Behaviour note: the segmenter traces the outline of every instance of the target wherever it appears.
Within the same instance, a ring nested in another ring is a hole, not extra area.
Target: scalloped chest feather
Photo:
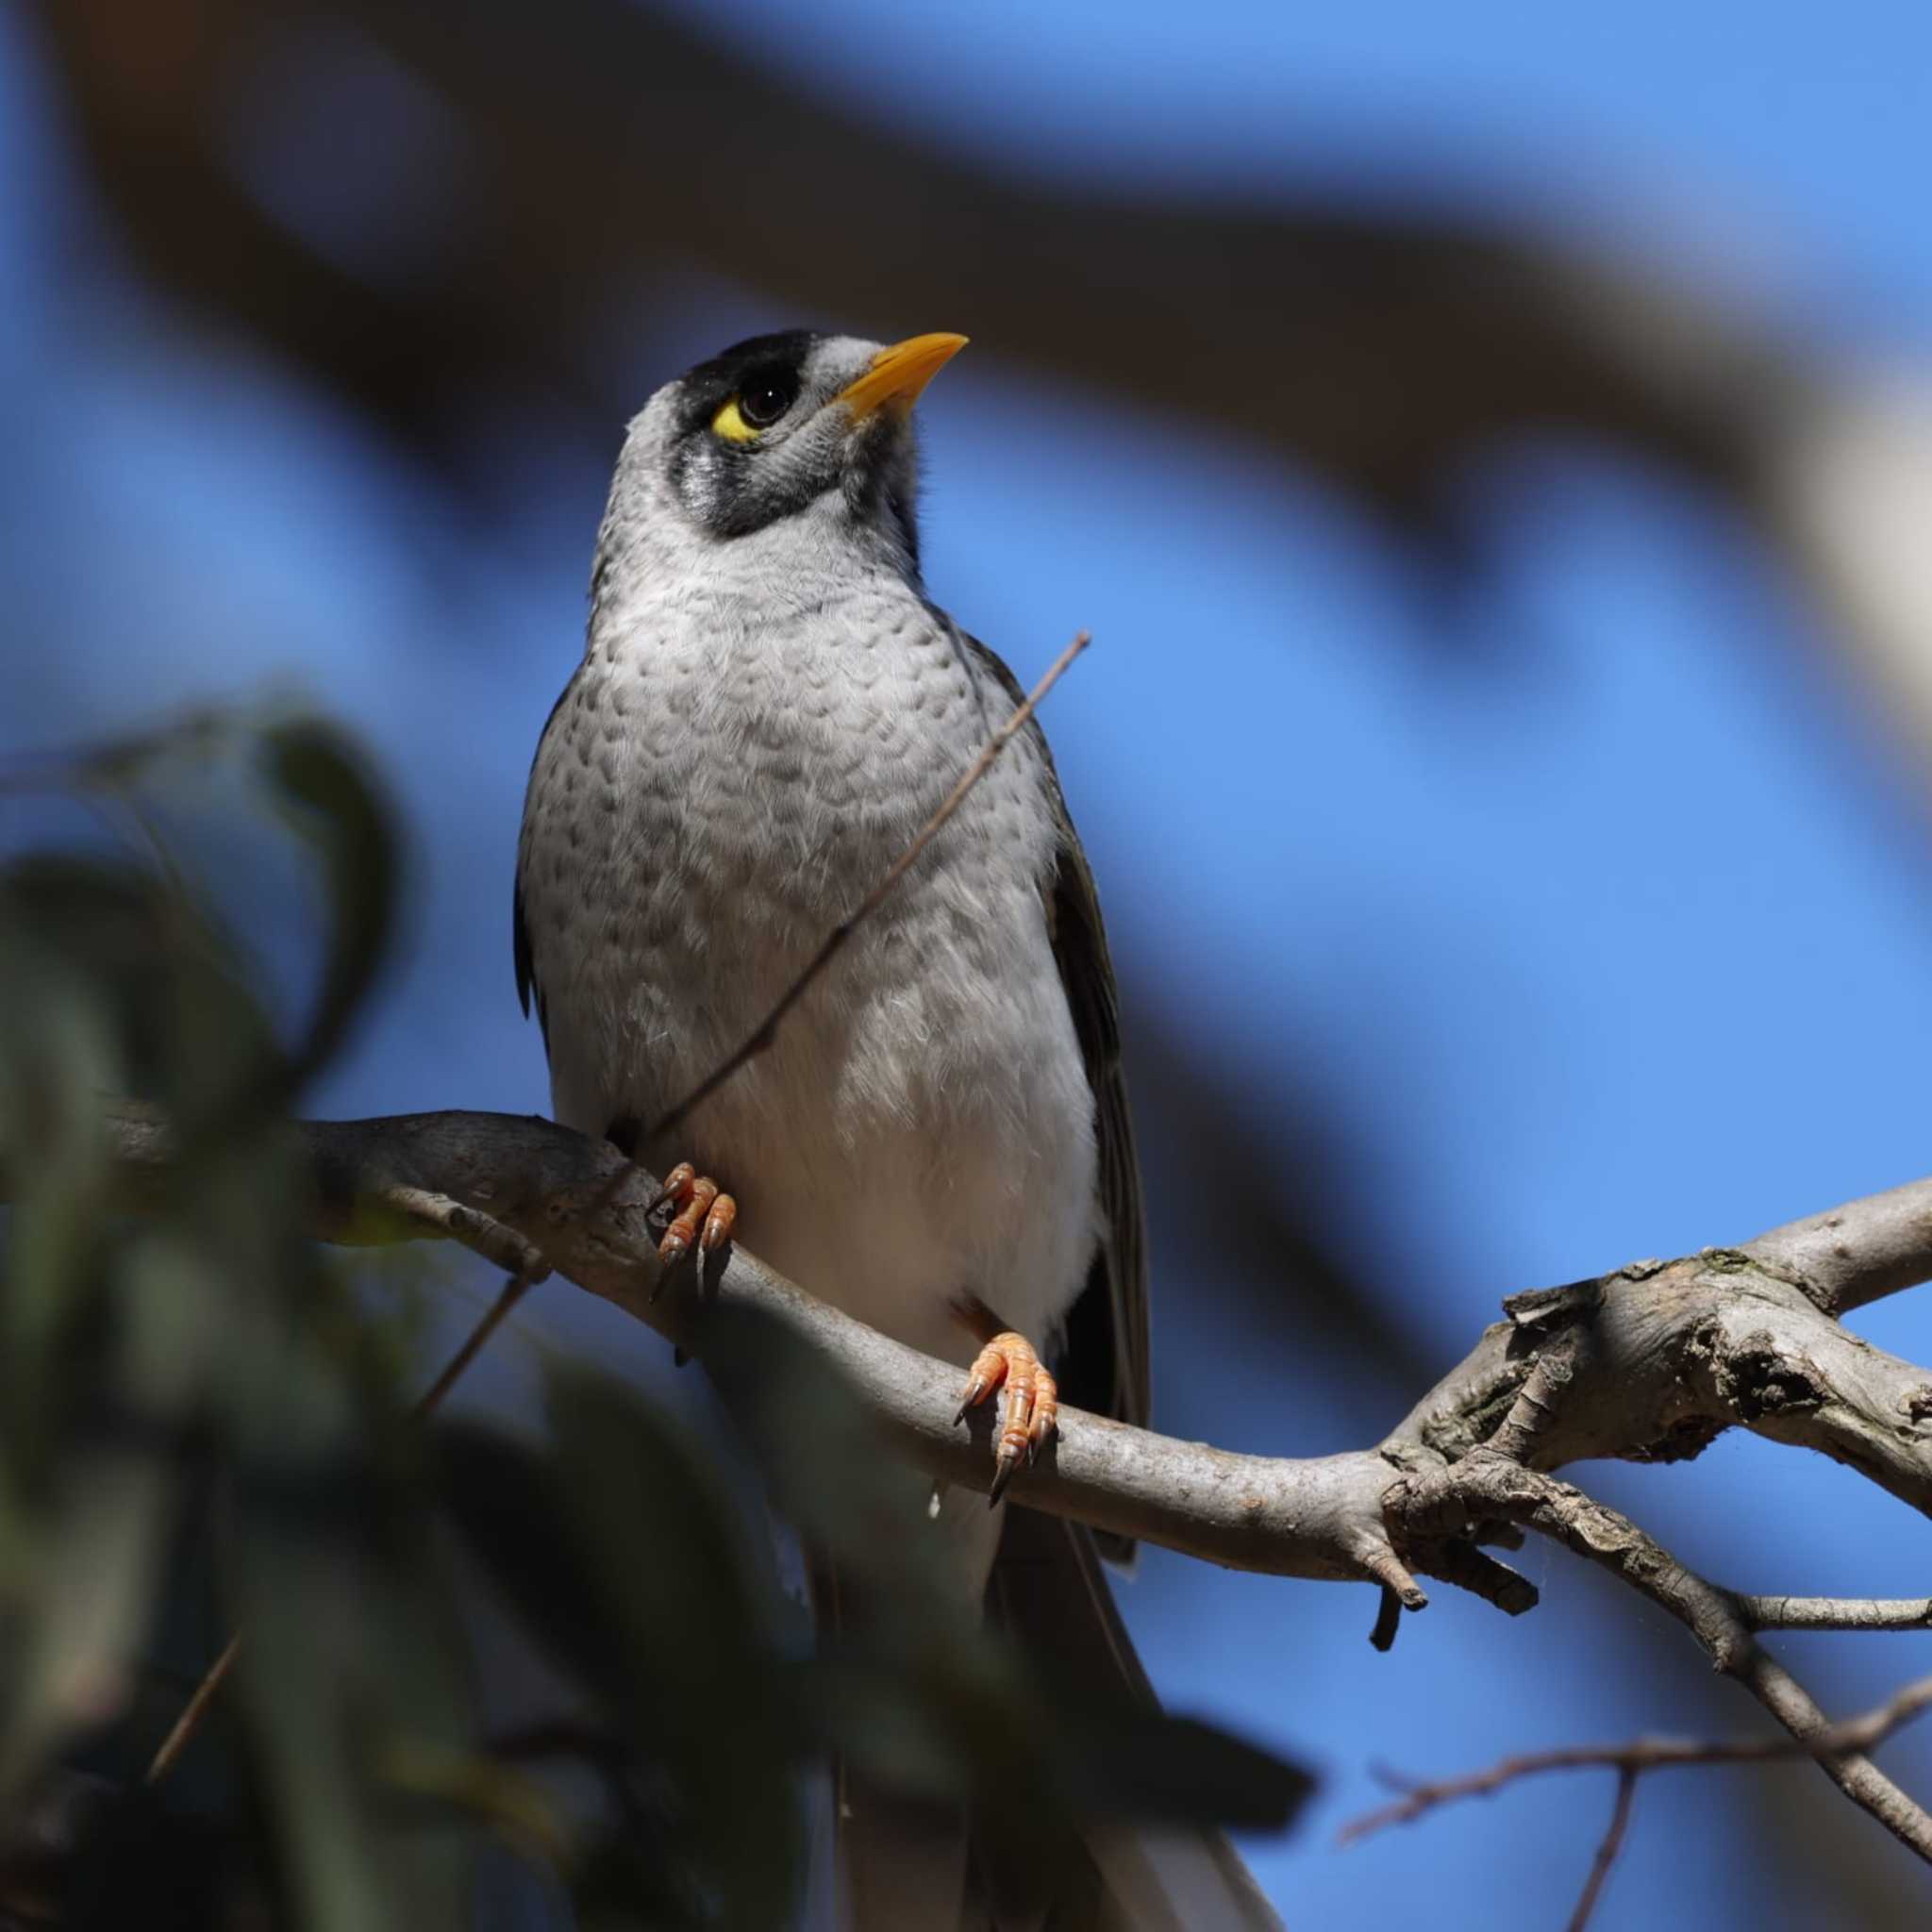
[[[876,883],[1003,719],[1009,700],[953,630],[902,576],[795,567],[782,582],[662,582],[599,604],[586,658],[551,718],[531,774],[518,869],[524,913],[546,1016],[556,1117],[590,1132],[659,1114],[736,1048],[834,926]],[[737,1194],[744,1244],[810,1290],[899,1340],[963,1363],[973,1349],[945,1313],[948,1297],[971,1290],[1027,1333],[1052,1330],[1082,1285],[1096,1234],[1093,1104],[1054,958],[1041,891],[1056,868],[1056,824],[1032,732],[1017,736],[925,854],[780,1026],[774,1043],[678,1130],[679,1145],[640,1150],[657,1167],[688,1156]]]

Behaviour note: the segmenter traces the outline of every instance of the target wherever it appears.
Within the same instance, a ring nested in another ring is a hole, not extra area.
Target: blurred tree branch
[[[1633,1524],[1550,1473],[1584,1457],[1671,1461],[1693,1456],[1732,1426],[1825,1453],[1932,1515],[1932,1374],[1846,1332],[1835,1315],[1932,1276],[1932,1179],[1676,1261],[1640,1261],[1586,1282],[1517,1295],[1465,1357],[1374,1447],[1303,1460],[1237,1455],[1068,1411],[1061,1435],[1016,1492],[1018,1502],[1236,1568],[1321,1580],[1377,1582],[1386,1596],[1376,1641],[1393,1640],[1393,1607],[1423,1608],[1418,1574],[1448,1580],[1517,1615],[1535,1605],[1535,1588],[1483,1550],[1529,1528],[1605,1569],[1682,1622],[1718,1668],[1749,1690],[1851,1798],[1932,1862],[1932,1818],[1856,1750],[1834,1750],[1816,1702],[1757,1642],[1755,1631],[1792,1622],[1911,1627],[1897,1607],[1829,1605],[1786,1615],[1773,1599],[1738,1596],[1690,1573]],[[453,1217],[396,1210],[397,1199],[431,1196],[490,1218],[564,1274],[702,1357],[708,1308],[722,1304],[774,1315],[813,1343],[857,1391],[903,1456],[941,1482],[985,1491],[992,1474],[986,1415],[956,1426],[958,1370],[895,1343],[804,1292],[738,1248],[708,1258],[703,1281],[660,1268],[649,1217],[658,1186],[613,1148],[538,1118],[455,1112],[299,1125],[315,1189],[313,1231],[338,1243],[383,1242],[446,1233]],[[123,1106],[108,1121],[127,1206],[156,1206],[170,1188],[170,1130],[151,1110]]]
[[[1932,593],[1916,538],[1932,505],[1932,385],[1831,365],[1711,278],[1599,242],[1579,246],[1474,213],[1406,213],[1328,200],[1105,190],[1032,177],[897,133],[638,0],[567,0],[537,11],[495,0],[458,10],[428,0],[40,0],[38,14],[92,180],[145,273],[192,307],[308,374],[475,491],[495,482],[476,422],[537,400],[601,442],[637,405],[638,333],[698,285],[756,286],[792,316],[878,331],[962,325],[1020,365],[1263,442],[1320,475],[1437,574],[1472,560],[1465,485],[1473,465],[1501,448],[1569,438],[1619,449],[1715,492],[1792,572],[1832,642],[1849,645],[1922,761],[1932,755]],[[305,211],[276,201],[292,174],[324,202]],[[350,166],[343,127],[375,142],[374,159]]]
[[[1022,363],[1276,444],[1441,556],[1460,542],[1450,500],[1457,468],[1498,440],[1567,431],[1613,441],[1753,502],[1765,421],[1808,391],[1809,376],[1763,327],[1644,268],[1589,258],[1479,220],[1075,188],[972,161],[830,105],[775,69],[629,0],[569,0],[546,9],[302,0],[163,0],[136,10],[116,0],[43,0],[38,10],[61,69],[94,177],[148,272],[448,460],[463,390],[575,399],[602,434],[637,404],[612,318],[691,273],[758,286],[794,310],[877,329],[962,325]],[[458,159],[434,221],[437,273],[355,273],[263,204],[233,140],[242,107],[306,72],[317,88],[372,45],[398,64],[457,131]]]
[[[1313,198],[1102,190],[1029,176],[910,137],[817,96],[808,85],[636,0],[563,0],[549,8],[360,0],[42,0],[36,8],[92,179],[146,274],[225,329],[240,329],[477,490],[478,416],[538,399],[601,441],[637,406],[638,330],[700,283],[756,286],[791,315],[879,331],[962,325],[1020,365],[1266,443],[1319,474],[1437,571],[1470,560],[1464,486],[1471,465],[1501,447],[1569,437],[1623,450],[1715,492],[1798,573],[1813,606],[1885,687],[1922,756],[1932,750],[1932,597],[1914,541],[1932,498],[1932,413],[1925,388],[1829,366],[1716,282],[1600,242],[1577,246],[1472,212],[1407,213]],[[275,183],[293,172],[325,207],[282,207]],[[375,142],[373,161],[349,166],[342,127]]]

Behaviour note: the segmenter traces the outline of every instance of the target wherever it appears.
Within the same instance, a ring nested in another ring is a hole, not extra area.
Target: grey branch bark
[[[1924,1628],[1927,1606],[1738,1595],[1690,1573],[1634,1524],[1552,1474],[1587,1457],[1671,1461],[1695,1455],[1730,1426],[1827,1454],[1932,1516],[1932,1375],[1845,1331],[1837,1315],[1932,1276],[1932,1179],[1774,1230],[1741,1246],[1629,1265],[1587,1282],[1509,1297],[1505,1314],[1377,1445],[1304,1460],[1242,1456],[1064,1409],[1059,1436],[1012,1500],[1235,1568],[1319,1580],[1370,1580],[1384,1591],[1375,1641],[1392,1638],[1395,1611],[1426,1604],[1417,1574],[1457,1584],[1515,1615],[1535,1605],[1534,1587],[1485,1552],[1533,1530],[1607,1570],[1667,1611],[1792,1735],[1807,1744],[1829,1731],[1824,1713],[1756,1639],[1763,1628]],[[325,1241],[368,1244],[443,1234],[527,1269],[533,1248],[553,1270],[701,1357],[707,1304],[739,1305],[785,1321],[835,1361],[906,1458],[941,1481],[983,1491],[993,1474],[985,1410],[956,1425],[959,1371],[891,1341],[791,1285],[740,1248],[717,1257],[700,1288],[688,1267],[663,1278],[647,1216],[658,1184],[608,1145],[535,1117],[453,1112],[300,1125],[315,1183],[314,1231]],[[1932,1819],[1855,1748],[1812,1752],[1843,1791],[1931,1862]],[[108,1120],[131,1207],[166,1191],[171,1158],[166,1125],[138,1108],[117,1108]]]
[[[1740,1613],[1754,1630],[1880,1631],[1884,1632],[1932,1629],[1932,1598],[1889,1599],[1830,1598],[1769,1595],[1739,1595],[1735,1599]]]

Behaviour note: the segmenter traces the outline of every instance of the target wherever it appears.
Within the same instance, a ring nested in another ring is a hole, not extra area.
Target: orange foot
[[[1007,1330],[989,1336],[969,1372],[967,1385],[955,1419],[956,1423],[1005,1383],[1007,1390],[1003,1424],[998,1441],[995,1475],[989,1493],[990,1504],[997,1504],[1023,1462],[1030,1465],[1057,1427],[1058,1388],[1054,1376],[1041,1363],[1034,1346],[1019,1333]]]
[[[695,1241],[704,1254],[713,1252],[730,1239],[738,1211],[734,1197],[722,1191],[715,1180],[698,1174],[691,1162],[681,1162],[667,1175],[652,1212],[669,1207],[675,1210],[658,1243],[659,1261],[668,1270],[682,1260]]]

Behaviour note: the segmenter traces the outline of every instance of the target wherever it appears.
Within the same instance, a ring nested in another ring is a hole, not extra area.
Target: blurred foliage
[[[1547,440],[1632,458],[1722,502],[1780,550],[1815,600],[1851,629],[1787,499],[1790,447],[1834,387],[1834,373],[1692,264],[1626,255],[1587,220],[1556,231],[1434,200],[1426,209],[1304,177],[1280,194],[1047,177],[897,109],[830,95],[788,66],[785,36],[733,48],[690,10],[643,0],[565,0],[545,9],[430,0],[37,0],[21,10],[57,79],[63,163],[70,150],[113,255],[240,358],[263,358],[477,508],[483,541],[504,506],[506,448],[541,422],[549,442],[608,452],[695,293],[750,288],[760,306],[870,332],[959,325],[1029,376],[1231,433],[1304,468],[1387,540],[1390,561],[1432,589],[1480,562],[1486,466]],[[365,1354],[320,1369],[342,1403],[380,1423],[356,1438],[385,1494],[408,1499],[368,1566],[405,1548],[427,1571],[421,1521],[476,1523],[445,1504],[444,1488],[494,1454],[555,1504],[563,1441],[447,1436],[426,1468],[396,1426],[399,1324],[385,1329],[297,1249],[293,1182],[275,1150],[276,1106],[341,1042],[375,935],[335,946],[302,1044],[263,1048],[246,1090],[204,1095],[219,1130],[195,1142],[195,1167],[170,1214],[140,1229],[102,1228],[107,1180],[77,1091],[195,1090],[210,1062],[187,1050],[194,999],[178,986],[198,945],[218,993],[199,1020],[222,1038],[213,1062],[236,1080],[290,977],[242,974],[206,904],[163,899],[145,875],[91,865],[37,888],[76,929],[66,950],[0,919],[0,1161],[34,1192],[14,1219],[0,1330],[0,1617],[81,1674],[35,1715],[18,1642],[0,1668],[17,1869],[45,1884],[75,1818],[95,1817],[98,1883],[128,1890],[87,1906],[102,1923],[173,1896],[198,1872],[209,1897],[294,1899],[272,1741],[341,1708],[258,1714],[257,1698],[205,1741],[155,1805],[79,1783],[30,1792],[37,1774],[76,1752],[124,1782],[166,1727],[191,1687],[126,1662],[202,1544],[184,1524],[215,1519],[225,1554],[187,1651],[206,1660],[251,1589],[299,1591],[303,1544],[264,1583],[234,1552],[273,1484],[245,1474],[268,1449],[215,1397],[260,1372],[241,1358],[258,1324],[280,1309],[285,1346],[313,1369],[325,1341],[352,1334]],[[1155,1148],[1157,1251],[1187,1257],[1197,1312],[1215,1292],[1244,1292],[1257,1341],[1327,1385],[1360,1391],[1370,1428],[1404,1409],[1441,1365],[1372,1252],[1338,1232],[1374,1180],[1329,1094],[1301,1070],[1274,1068],[1267,1120],[1193,1041],[1191,1006],[1162,1013],[1151,994],[1126,1030],[1145,1145]],[[324,1755],[387,1828],[399,1803],[566,1868],[600,1910],[635,1911],[637,1899],[688,1897],[708,1840],[664,1816],[665,1765],[680,1733],[625,1735],[609,1707],[464,1757],[442,1753],[432,1729],[389,1754],[390,1784],[366,1784],[368,1758]],[[922,1628],[908,1581],[890,1588],[900,1611],[877,1635],[879,1701],[850,1707],[849,1752],[876,1752],[899,1777],[966,1782],[979,1705],[892,1704],[922,1657],[966,1683],[953,1642]],[[477,1542],[494,1588],[574,1682],[586,1675],[542,1618],[571,1537],[603,1532],[507,1503],[488,1542]],[[344,931],[379,908],[372,870],[391,842],[355,829],[357,805],[296,749],[278,808],[308,826],[324,869],[347,863]],[[142,1467],[101,1393],[182,1378],[154,1492],[168,1530],[142,1541],[137,1498],[114,1526],[107,1496]],[[90,1618],[60,1619],[51,1553],[80,1533],[83,1491],[134,1609],[84,1593]],[[1870,1868],[1865,1825],[1846,1808],[1759,1846],[1765,1868]],[[1280,1440],[1297,1403],[1255,1418],[1181,1378],[1162,1393],[1188,1428]],[[546,1780],[563,1757],[591,1767],[604,1794],[601,1837],[556,1817]],[[1495,646],[1507,627],[1434,622],[1403,629],[1468,665],[1521,668]],[[190,1276],[207,1319],[134,1312],[142,1267]],[[1678,1635],[1616,1607],[1616,1642],[1654,1644],[1645,1674],[1674,1673]],[[89,775],[119,791],[148,769],[153,744],[131,743]],[[137,1021],[164,1007],[168,1079],[144,1065]],[[828,1728],[802,1690],[790,1747]],[[1279,1603],[1285,1637],[1317,1613],[1308,1596]],[[744,1590],[772,1609],[748,1535]],[[347,1446],[306,1449],[346,1484]],[[464,1657],[462,1628],[412,1639]],[[251,1642],[251,1669],[267,1670],[272,1630]],[[433,1607],[451,1600],[440,1569],[423,1586]],[[121,1658],[121,1675],[94,1680],[88,1659]],[[1730,1721],[1728,1707],[1694,1707],[1697,1726]],[[637,1610],[597,1609],[606,1637]],[[1692,1694],[1724,1694],[1708,1677],[1682,1678]]]
[[[1818,378],[1772,329],[1696,280],[1471,213],[1413,215],[1329,194],[1279,205],[1138,185],[1102,190],[1023,175],[829,101],[788,70],[782,39],[755,55],[638,0],[560,0],[546,8],[416,0],[40,0],[35,8],[91,180],[145,275],[339,396],[486,500],[501,485],[475,425],[513,404],[571,420],[601,448],[637,405],[638,330],[695,277],[757,287],[797,317],[876,334],[959,326],[1024,367],[1260,440],[1321,475],[1424,569],[1471,563],[1472,466],[1500,446],[1568,435],[1633,454],[1721,493],[1757,525],[1770,521],[1771,425],[1808,403]],[[1471,648],[1475,632],[1431,632]]]
[[[566,1363],[548,1373],[547,1429],[535,1441],[475,1420],[412,1428],[398,1318],[373,1305],[308,1239],[308,1183],[285,1110],[345,1039],[379,969],[397,893],[396,828],[354,748],[313,720],[238,725],[208,718],[34,775],[131,800],[163,770],[244,764],[264,821],[310,855],[330,911],[311,1011],[283,1044],[212,893],[176,863],[79,849],[29,852],[0,871],[0,1197],[11,1201],[0,1251],[0,1923],[80,1925],[426,1927],[467,1923],[479,1847],[491,1840],[555,1874],[583,1925],[774,1927],[792,1917],[808,1854],[807,1779],[833,1752],[888,1789],[974,1807],[1042,1860],[1087,1820],[1146,1817],[1280,1824],[1302,1794],[1300,1775],[1246,1746],[1140,1704],[1093,1705],[1037,1680],[941,1583],[918,1538],[919,1479],[882,1458],[858,1407],[797,1341],[752,1324],[721,1324],[706,1353],[786,1515],[875,1606],[861,1634],[814,1651],[803,1613],[778,1585],[767,1524],[746,1519],[708,1451],[608,1376]],[[552,1672],[554,1715],[493,1733],[475,1593],[484,1591]],[[102,1123],[107,1099],[158,1108],[175,1132],[179,1168],[166,1198],[126,1213]],[[151,1785],[142,1771],[228,1632],[242,1633],[237,1673],[175,1771]],[[189,1628],[189,1665],[161,1666]]]

